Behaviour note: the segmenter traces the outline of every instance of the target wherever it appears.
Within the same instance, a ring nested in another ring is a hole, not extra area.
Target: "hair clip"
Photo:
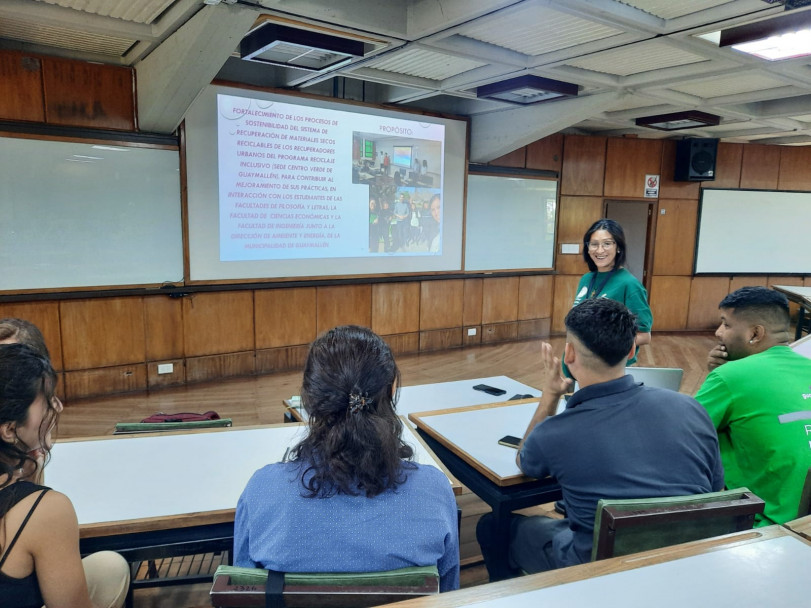
[[[366,393],[362,394],[356,393],[350,393],[349,398],[349,413],[354,414],[364,409],[367,404],[368,398]]]

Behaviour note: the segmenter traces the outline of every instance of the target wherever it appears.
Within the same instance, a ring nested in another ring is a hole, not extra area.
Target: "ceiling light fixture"
[[[670,131],[700,127],[707,126],[714,126],[720,124],[720,118],[719,116],[694,110],[683,111],[637,118],[634,123],[638,126],[643,126],[660,130]]]
[[[735,50],[771,61],[787,59],[811,55],[811,12],[807,11],[802,13],[785,14],[775,18],[726,29],[721,31],[719,47],[731,47]]]
[[[348,62],[354,57],[362,57],[366,50],[364,43],[360,41],[303,29],[294,28],[270,22],[266,22],[245,36],[240,43],[240,55],[241,59],[315,71],[321,71]]]
[[[559,98],[578,96],[578,86],[573,84],[540,77],[533,75],[525,75],[507,80],[481,86],[476,89],[477,97],[491,99],[524,105],[528,105]]]

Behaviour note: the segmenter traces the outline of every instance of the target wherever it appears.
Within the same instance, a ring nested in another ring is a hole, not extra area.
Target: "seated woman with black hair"
[[[110,552],[100,552],[81,559],[79,549],[79,530],[76,513],[66,496],[34,482],[39,476],[51,449],[51,433],[59,414],[53,393],[56,380],[55,372],[47,359],[24,344],[2,344],[0,348],[0,604],[5,608],[63,608],[119,607],[123,605],[129,584],[129,566],[120,555]]]
[[[307,436],[292,449],[290,461],[265,466],[254,474],[239,500],[235,520],[234,543],[234,565],[246,567],[259,567],[281,572],[375,572],[414,566],[438,566],[441,592],[459,587],[459,551],[456,502],[447,478],[439,469],[411,462],[413,451],[401,438],[402,424],[395,412],[399,372],[390,349],[383,340],[369,329],[344,325],[328,331],[313,342],[305,366],[301,396],[309,418]]]

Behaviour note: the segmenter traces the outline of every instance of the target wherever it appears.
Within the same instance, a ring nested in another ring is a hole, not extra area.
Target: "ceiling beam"
[[[471,120],[471,142],[470,161],[478,163],[488,162],[539,139],[555,133],[597,115],[615,105],[626,94],[621,92],[606,93],[545,103],[503,111],[473,116]]]
[[[193,100],[213,79],[255,21],[257,14],[254,10],[235,5],[207,5],[143,60],[136,64],[139,126],[141,130],[159,133],[171,133],[176,129]]]

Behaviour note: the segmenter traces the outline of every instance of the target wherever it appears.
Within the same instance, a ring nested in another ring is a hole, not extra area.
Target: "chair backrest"
[[[799,503],[797,517],[799,518],[807,515],[811,515],[811,468],[809,468],[805,479]]]
[[[596,560],[639,552],[749,529],[753,527],[755,515],[763,512],[765,503],[746,488],[739,488],[734,490],[686,496],[623,500],[598,500],[595,522],[592,560]]]
[[[234,608],[272,605],[293,608],[362,608],[400,601],[423,595],[437,594],[439,590],[439,576],[436,566],[412,567],[389,571],[364,573],[283,573],[284,584],[280,594],[266,594],[268,570],[220,566],[215,574],[210,596],[213,607]]]

